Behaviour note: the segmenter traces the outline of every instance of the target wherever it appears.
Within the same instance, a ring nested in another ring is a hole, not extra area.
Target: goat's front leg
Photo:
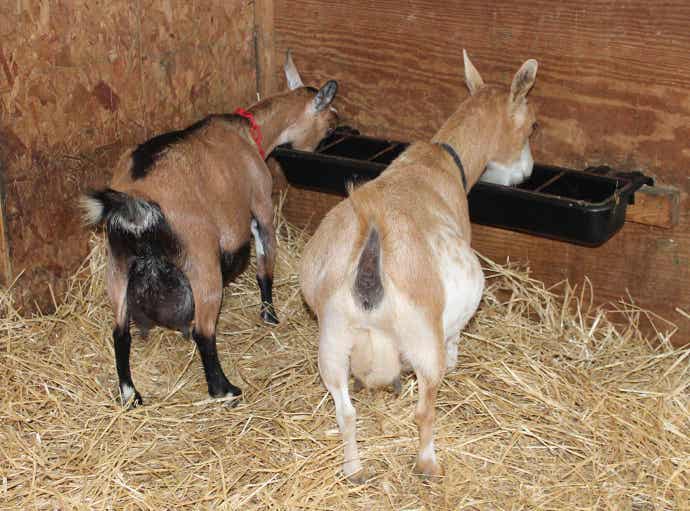
[[[210,396],[216,398],[241,396],[241,390],[229,382],[224,373],[218,358],[216,339],[216,324],[222,300],[222,279],[219,261],[214,262],[208,261],[205,264],[201,262],[193,265],[194,271],[190,272],[189,279],[192,287],[195,303],[195,319],[192,337],[197,346],[204,370]]]
[[[258,208],[256,216],[251,220],[251,230],[255,241],[255,245],[257,260],[257,280],[261,296],[261,309],[260,313],[261,317],[266,323],[278,325],[279,321],[275,312],[272,293],[273,281],[273,276],[276,253],[276,246],[275,229],[273,223],[273,215],[272,208],[265,208]]]

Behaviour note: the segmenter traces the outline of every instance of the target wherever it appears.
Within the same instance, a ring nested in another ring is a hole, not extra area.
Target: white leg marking
[[[446,372],[454,370],[457,364],[458,352],[458,344],[459,340],[457,335],[451,335],[446,341]]]
[[[356,412],[349,398],[349,393],[347,385],[336,388],[328,387],[334,400],[336,411],[336,417],[338,424],[344,443],[344,454],[343,473],[347,478],[362,469],[362,465],[360,460],[356,442]]]
[[[344,458],[342,468],[344,475],[354,482],[358,482],[358,478],[364,476],[361,472],[362,466],[358,451],[356,439],[356,412],[349,395],[348,385],[350,353],[354,344],[352,329],[341,313],[344,303],[348,300],[354,305],[349,289],[340,293],[336,293],[328,302],[319,318],[320,337],[319,342],[319,371],[323,381],[334,401],[336,417],[344,446]],[[344,300],[342,295],[347,293],[348,298]]]
[[[121,395],[123,403],[125,404],[129,403],[132,398],[134,397],[135,393],[135,389],[127,383],[123,383],[120,387]]]
[[[437,463],[435,452],[435,448],[433,438],[431,440],[424,448],[419,454],[419,459],[425,461],[430,461],[435,464]]]
[[[262,256],[265,254],[263,243],[262,243],[258,228],[258,224],[256,220],[252,218],[251,225],[251,231],[254,238],[255,244],[256,253],[257,257]]]

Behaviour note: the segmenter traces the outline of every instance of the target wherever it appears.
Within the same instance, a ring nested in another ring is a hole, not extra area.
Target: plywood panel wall
[[[0,3],[0,90],[2,101],[2,124],[28,148],[45,151],[68,144],[76,153],[121,140],[139,140],[164,127],[179,125],[212,109],[226,108],[238,100],[251,99],[255,90],[253,51],[253,2],[198,2],[163,0],[58,2],[37,0],[20,0]]]
[[[679,223],[671,230],[628,224],[614,240],[595,250],[479,226],[474,229],[474,247],[498,261],[509,259],[529,262],[535,276],[551,283],[567,277],[576,283],[590,277],[602,301],[630,296],[640,305],[651,308],[678,324],[677,343],[690,339],[690,323],[681,312],[690,312],[690,153],[687,142],[690,138],[690,5],[686,2],[603,1],[551,2],[546,0],[500,1],[382,0],[376,3],[360,0],[275,0],[275,37],[276,55],[291,47],[306,82],[321,82],[334,77],[341,83],[337,105],[344,121],[372,135],[409,140],[429,138],[467,94],[462,79],[462,48],[467,48],[486,82],[508,82],[523,60],[535,57],[541,65],[531,99],[539,108],[540,129],[532,144],[537,161],[581,168],[590,165],[607,164],[624,169],[640,169],[656,178],[658,183],[676,187],[680,193]],[[294,203],[294,219],[304,218],[303,206]]]
[[[81,227],[74,201],[80,188],[107,181],[111,164],[125,145],[138,142],[162,131],[183,127],[211,112],[228,111],[255,101],[254,1],[125,0],[95,1],[12,0],[0,3],[0,153],[5,163],[6,219],[13,275],[25,272],[17,288],[19,301],[49,307],[48,285],[53,285],[58,295],[65,275],[71,272],[85,254],[88,231]]]

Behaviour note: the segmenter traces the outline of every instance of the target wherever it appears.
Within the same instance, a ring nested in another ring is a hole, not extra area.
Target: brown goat
[[[130,373],[130,320],[138,325],[144,335],[156,325],[192,334],[201,356],[210,395],[214,397],[240,396],[241,390],[228,381],[218,360],[215,331],[224,286],[247,268],[250,250],[250,237],[254,237],[257,260],[257,278],[261,296],[261,317],[268,323],[278,323],[272,301],[272,284],[276,245],[273,221],[272,178],[262,155],[262,148],[267,155],[279,144],[292,143],[295,148],[311,151],[336,123],[336,113],[330,106],[337,90],[337,82],[329,81],[319,90],[304,86],[288,52],[285,71],[290,91],[262,100],[248,109],[254,121],[232,114],[212,115],[183,130],[159,135],[129,151],[120,159],[109,188],[88,193],[83,200],[87,223],[94,224],[105,221],[108,237],[109,257],[107,285],[115,317],[113,337],[121,397],[124,404],[141,405],[142,398],[135,388]],[[251,122],[257,123],[263,136],[263,145],[253,139]]]
[[[443,474],[436,460],[433,437],[435,399],[444,371],[456,367],[458,336],[478,307],[485,282],[481,266],[470,245],[471,233],[466,194],[486,169],[492,170],[495,177],[518,183],[532,172],[532,159],[528,143],[535,117],[525,98],[536,78],[537,62],[529,59],[517,72],[510,88],[486,86],[465,53],[465,78],[471,94],[429,142],[415,142],[376,179],[352,191],[349,197],[328,213],[304,250],[301,271],[301,287],[306,301],[319,318],[319,367],[322,378],[334,401],[337,420],[344,442],[344,474],[357,482],[364,477],[356,443],[356,414],[348,392],[349,371],[365,386],[395,384],[402,370],[409,367],[416,373],[419,392],[416,420],[421,440],[415,470],[427,476]]]

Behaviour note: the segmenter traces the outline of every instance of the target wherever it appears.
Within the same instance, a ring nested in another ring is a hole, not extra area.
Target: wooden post
[[[277,89],[274,70],[275,60],[274,23],[274,0],[255,0],[255,34],[256,68],[257,91],[262,98],[277,92]]]
[[[6,210],[5,203],[5,189],[4,187],[5,173],[3,164],[0,160],[0,286],[9,286],[12,277],[11,270],[8,236],[7,235]]]

